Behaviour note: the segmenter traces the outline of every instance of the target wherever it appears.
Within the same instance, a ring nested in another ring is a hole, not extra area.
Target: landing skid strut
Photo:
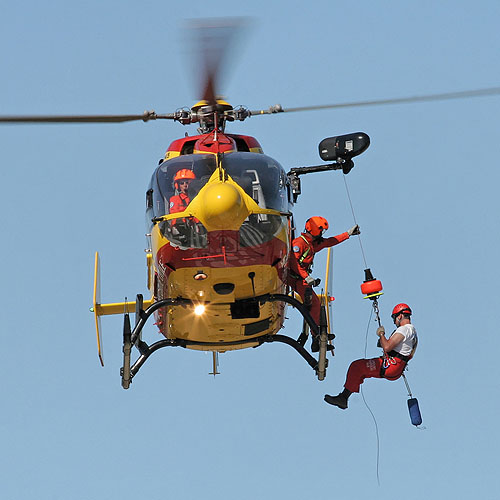
[[[125,312],[123,334],[123,365],[121,369],[122,387],[128,389],[134,377],[149,357],[158,350],[165,347],[185,347],[193,346],[216,347],[224,348],[230,346],[249,344],[258,344],[255,348],[267,343],[280,342],[288,345],[296,350],[316,373],[319,380],[324,380],[328,363],[326,356],[327,350],[327,327],[325,305],[321,306],[320,326],[316,325],[307,308],[295,298],[282,294],[266,294],[255,298],[259,303],[272,302],[287,302],[300,312],[313,335],[319,335],[319,342],[320,346],[318,360],[304,348],[304,341],[300,336],[297,340],[281,334],[266,335],[230,342],[199,342],[182,339],[163,339],[149,345],[141,339],[142,330],[150,316],[157,310],[163,307],[192,306],[192,300],[180,298],[174,299],[165,299],[155,302],[144,311],[142,295],[136,295],[135,328],[131,330],[129,314]],[[131,365],[131,352],[133,345],[139,350],[140,355],[135,362]]]

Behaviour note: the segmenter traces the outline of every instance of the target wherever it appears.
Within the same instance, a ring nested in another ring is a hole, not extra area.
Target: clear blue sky
[[[361,130],[371,135],[372,145],[358,160],[348,180],[369,266],[385,286],[380,308],[387,329],[391,307],[402,300],[411,304],[421,345],[407,375],[419,402],[427,430],[416,430],[408,420],[404,382],[369,380],[364,393],[377,419],[380,437],[380,488],[376,476],[377,441],[373,422],[359,395],[345,413],[323,403],[323,395],[340,391],[349,362],[363,356],[370,306],[359,293],[364,269],[358,242],[354,239],[335,248],[334,276],[336,351],[325,382],[318,382],[309,367],[287,346],[273,345],[221,355],[220,377],[210,377],[211,355],[179,349],[155,353],[126,392],[120,388],[121,318],[103,319],[105,368],[99,367],[90,307],[94,251],[101,252],[103,301],[116,301],[145,291],[144,193],[151,173],[170,142],[186,133],[182,125],[166,122],[108,125],[0,126],[2,242],[0,247],[2,326],[0,497],[13,500],[170,499],[364,498],[389,494],[414,499],[496,497],[499,486],[498,376],[499,218],[500,96],[467,100],[260,117],[233,125],[229,130],[254,136],[286,168],[320,163],[316,146],[324,137]],[[197,76],[183,28],[183,19],[212,16],[252,16],[253,26],[234,59],[222,90],[233,105],[244,104],[253,109],[279,103],[286,107],[454,91],[499,86],[500,5],[497,1],[341,2],[127,1],[41,1],[3,2],[0,11],[0,114],[140,113],[149,108],[163,113],[194,104],[197,97]],[[295,214],[299,227],[312,214],[327,216],[336,235],[353,224],[341,174],[337,172],[306,176]],[[296,337],[300,328],[299,317],[290,311],[285,333]],[[368,335],[368,356],[377,355],[374,321]],[[316,270],[321,277],[324,259],[318,259]],[[151,325],[146,336],[158,338]]]

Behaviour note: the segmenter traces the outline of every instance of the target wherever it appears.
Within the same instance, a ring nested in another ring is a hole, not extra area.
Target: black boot
[[[338,407],[342,409],[347,409],[348,407],[348,399],[351,393],[351,392],[346,389],[344,389],[344,391],[336,396],[326,395],[324,397],[325,402]]]
[[[311,352],[315,353],[319,351],[320,335],[317,335],[312,338],[311,348]],[[327,351],[332,351],[334,350],[334,346],[331,344],[327,344]]]
[[[311,352],[315,353],[318,352],[319,352],[319,335],[315,335],[317,336],[313,336],[311,346]]]

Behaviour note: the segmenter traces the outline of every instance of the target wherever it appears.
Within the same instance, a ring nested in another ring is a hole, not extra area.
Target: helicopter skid
[[[151,355],[158,350],[167,347],[178,347],[217,352],[222,352],[241,348],[258,347],[266,343],[280,342],[288,345],[295,349],[316,373],[320,381],[325,378],[328,361],[326,357],[326,331],[322,325],[318,328],[307,309],[301,302],[294,298],[283,294],[267,294],[254,298],[261,303],[278,301],[288,303],[299,311],[315,336],[320,334],[320,351],[318,360],[307,351],[299,341],[287,336],[279,334],[266,334],[261,336],[226,342],[201,342],[184,339],[163,339],[152,344],[148,345],[141,340],[141,332],[150,316],[158,309],[162,307],[171,307],[192,305],[192,300],[180,298],[174,299],[166,299],[155,302],[145,310],[142,309],[142,296],[137,295],[136,322],[134,329],[130,332],[130,325],[127,313],[125,316],[123,353],[124,351],[124,363],[121,369],[122,387],[128,389],[133,378]],[[134,345],[139,350],[140,355],[132,365],[131,363],[131,349]]]

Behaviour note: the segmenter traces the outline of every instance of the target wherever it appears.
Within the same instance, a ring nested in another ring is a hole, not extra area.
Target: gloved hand
[[[321,283],[321,279],[317,278],[318,279],[315,279],[310,276],[309,276],[305,278],[304,281],[307,286],[313,286],[311,287],[317,286]]]
[[[377,336],[380,337],[383,335],[385,335],[385,330],[384,326],[379,326],[376,331]]]
[[[356,225],[351,228],[347,231],[349,235],[350,236],[354,235],[358,235],[360,234],[360,230],[359,225],[356,224]]]

